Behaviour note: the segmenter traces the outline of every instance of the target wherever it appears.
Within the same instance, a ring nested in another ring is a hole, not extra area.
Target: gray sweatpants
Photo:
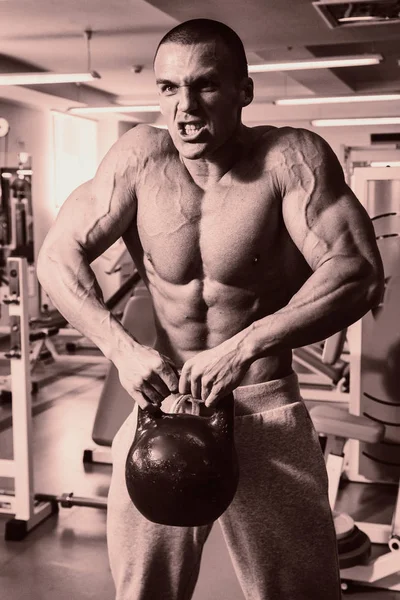
[[[247,600],[339,600],[341,596],[335,533],[327,496],[327,474],[317,435],[300,395],[296,375],[292,374],[285,378],[260,384],[239,387],[235,391],[235,438],[240,470],[240,481],[234,500],[219,520],[238,579]],[[135,433],[137,414],[136,408],[122,426],[113,442],[113,473],[109,495],[107,531],[110,565],[116,588],[116,600],[190,600],[197,580],[203,546],[211,530],[211,526],[184,528],[159,525],[149,522],[135,509],[128,496],[124,478],[125,460]],[[168,398],[162,406],[168,413]]]

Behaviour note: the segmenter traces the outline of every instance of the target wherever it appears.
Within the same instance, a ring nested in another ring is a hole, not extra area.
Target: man
[[[141,124],[119,139],[103,160],[93,180],[79,187],[67,200],[41,249],[37,276],[59,310],[115,364],[123,385],[139,407],[150,410],[175,392],[188,393],[213,407],[228,392],[235,391],[235,436],[240,468],[240,483],[233,503],[219,520],[246,600],[339,600],[340,590],[335,534],[327,498],[327,476],[317,437],[299,393],[298,383],[291,365],[292,349],[325,338],[353,323],[379,302],[382,290],[382,267],[369,218],[344,181],[342,169],[326,141],[306,130],[265,126],[250,128],[243,125],[240,112],[253,100],[253,84],[248,75],[243,45],[237,35],[223,24],[203,19],[183,23],[163,37],[153,61],[161,108],[168,125],[168,133]],[[179,528],[156,525],[143,518],[129,501],[124,480],[124,463],[135,432],[136,409],[118,432],[113,444],[114,464],[108,511],[108,544],[117,600],[188,600],[192,595],[198,574],[202,548],[211,527]],[[141,346],[106,309],[90,263],[122,236],[153,299],[157,331],[156,348]]]

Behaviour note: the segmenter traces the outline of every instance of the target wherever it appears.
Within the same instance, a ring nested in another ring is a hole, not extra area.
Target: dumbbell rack
[[[14,480],[14,492],[0,490],[0,513],[14,514],[14,518],[6,522],[5,539],[15,541],[23,539],[33,528],[58,510],[57,502],[40,501],[35,497],[34,490],[33,456],[32,447],[32,416],[29,329],[28,296],[28,275],[27,262],[25,258],[13,257],[8,259],[7,264],[9,283],[9,295],[2,300],[9,307],[10,335],[10,349],[6,355],[10,361],[11,373],[13,449],[13,459],[0,459],[0,477],[10,478]]]

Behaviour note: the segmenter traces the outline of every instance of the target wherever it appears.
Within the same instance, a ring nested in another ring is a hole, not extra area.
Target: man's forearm
[[[252,360],[274,354],[285,349],[291,349],[307,345],[325,339],[360,319],[365,313],[379,303],[381,295],[381,274],[377,273],[368,265],[360,265],[360,269],[355,269],[351,259],[346,260],[342,258],[329,261],[316,270],[295,295],[287,305],[278,311],[255,322],[237,336],[245,360]]]
[[[120,352],[122,355],[124,345],[133,343],[132,339],[119,322],[105,306],[102,292],[88,261],[80,250],[68,251],[68,261],[60,259],[62,252],[48,252],[44,250],[40,253],[37,268],[37,275],[40,283],[51,299],[53,304],[72,326],[98,346],[104,355],[111,360]]]

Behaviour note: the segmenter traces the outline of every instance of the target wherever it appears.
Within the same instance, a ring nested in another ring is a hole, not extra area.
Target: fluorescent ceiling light
[[[86,107],[73,107],[68,109],[68,112],[72,114],[94,114],[115,113],[158,112],[160,112],[160,105],[129,105],[125,106],[119,105],[117,106],[108,106]]]
[[[341,23],[353,22],[372,21],[385,21],[384,17],[380,17],[368,15],[363,16],[346,17],[340,18],[337,20]]]
[[[311,121],[311,125],[318,127],[348,126],[357,125],[387,125],[400,124],[400,116],[393,117],[378,117],[356,118],[348,118],[326,119],[316,119]]]
[[[393,94],[357,95],[322,97],[315,97],[293,98],[286,98],[275,100],[273,104],[280,105],[313,105],[318,104],[341,103],[367,102],[374,101],[389,101],[400,100],[400,93],[395,93]]]
[[[29,85],[63,83],[79,83],[92,81],[96,79],[100,79],[100,75],[94,71],[83,73],[55,73],[47,72],[25,73],[0,74],[0,86]]]
[[[400,167],[400,161],[372,161],[370,164],[371,167]]]
[[[365,55],[332,57],[328,58],[314,58],[283,62],[275,61],[264,64],[249,65],[248,69],[250,73],[280,71],[303,70],[310,69],[333,68],[355,66],[362,66],[379,64],[383,57],[378,54],[367,54]]]

